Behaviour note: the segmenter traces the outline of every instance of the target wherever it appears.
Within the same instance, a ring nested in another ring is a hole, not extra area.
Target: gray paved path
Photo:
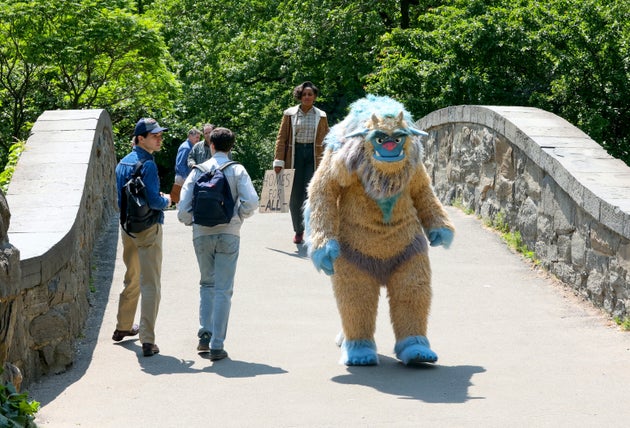
[[[340,325],[328,277],[317,273],[302,250],[293,245],[289,214],[256,214],[242,228],[241,253],[226,347],[231,358],[214,363],[196,353],[198,279],[190,229],[178,223],[174,210],[166,214],[162,301],[156,335],[162,354],[149,358],[142,357],[136,337],[116,345],[111,341],[117,303],[124,270],[115,226],[102,241],[93,312],[74,367],[63,374],[49,377],[29,388],[32,397],[43,403],[36,422],[43,427],[205,427],[624,427],[630,420],[630,333],[625,333],[508,250],[496,234],[483,228],[476,218],[448,208],[458,230],[451,249],[431,249],[434,285],[434,299],[428,335],[439,357],[438,365],[415,369],[402,366],[393,357],[394,342],[385,299],[381,300],[376,337],[381,363],[376,367],[349,368],[338,364],[339,352],[333,341]]]

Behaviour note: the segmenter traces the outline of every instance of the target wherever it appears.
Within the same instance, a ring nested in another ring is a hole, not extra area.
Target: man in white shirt
[[[233,291],[235,271],[240,247],[240,229],[244,219],[253,215],[258,206],[259,199],[248,172],[241,164],[234,164],[222,170],[229,184],[235,204],[234,214],[230,222],[210,227],[193,223],[193,194],[194,184],[204,172],[194,167],[183,185],[180,202],[178,206],[178,218],[180,222],[193,226],[193,243],[200,271],[200,304],[198,337],[199,341],[197,349],[201,354],[209,352],[212,362],[228,357],[224,347]],[[210,136],[211,158],[202,164],[208,170],[213,170],[230,161],[228,154],[234,145],[235,137],[231,130],[219,127],[214,129]]]

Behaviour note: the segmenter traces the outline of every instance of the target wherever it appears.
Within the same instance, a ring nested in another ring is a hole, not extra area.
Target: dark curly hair
[[[302,94],[305,88],[310,88],[312,89],[315,96],[317,97],[319,93],[319,89],[311,82],[310,81],[306,81],[295,87],[293,91],[293,95],[296,100],[301,100]]]

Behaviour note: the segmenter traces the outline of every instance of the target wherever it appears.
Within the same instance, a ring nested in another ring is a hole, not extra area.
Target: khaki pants
[[[139,298],[141,297],[141,304],[139,330],[139,338],[141,343],[155,343],[155,325],[161,297],[161,281],[162,247],[163,233],[161,224],[155,224],[143,232],[135,233],[135,238],[131,237],[121,229],[123,248],[123,261],[126,267],[124,279],[124,287],[119,298],[116,330],[130,330],[133,324]]]

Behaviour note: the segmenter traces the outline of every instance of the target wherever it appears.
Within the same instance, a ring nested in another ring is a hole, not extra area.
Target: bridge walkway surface
[[[29,394],[43,405],[36,421],[40,427],[207,427],[623,427],[630,421],[630,333],[622,331],[599,312],[510,250],[496,233],[483,227],[479,219],[451,207],[447,208],[458,230],[451,249],[431,248],[434,297],[428,336],[439,357],[438,364],[413,369],[400,364],[393,355],[394,340],[384,294],[380,302],[376,336],[381,365],[373,367],[347,367],[338,363],[340,353],[333,340],[340,326],[329,278],[315,270],[304,249],[293,244],[289,214],[255,214],[242,228],[241,249],[226,348],[230,358],[215,363],[197,353],[198,273],[189,228],[177,222],[176,211],[166,211],[162,295],[156,340],[162,352],[150,358],[142,357],[137,337],[116,344],[111,340],[124,271],[118,229],[113,223],[99,243],[93,306],[84,337],[79,344],[76,363],[63,374],[48,376],[29,387]]]

